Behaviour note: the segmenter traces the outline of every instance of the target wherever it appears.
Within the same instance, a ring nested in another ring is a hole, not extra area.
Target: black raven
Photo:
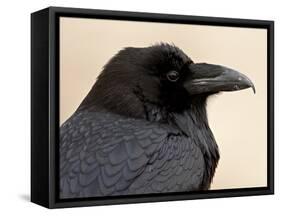
[[[219,158],[218,147],[207,120],[206,103],[208,96],[223,91],[234,91],[252,87],[255,92],[254,84],[244,75],[227,67],[203,63],[195,63],[180,49],[173,45],[161,43],[153,46],[142,48],[129,47],[122,50],[107,63],[88,94],[74,113],[60,128],[60,198],[71,198],[169,192],[204,190],[209,189]]]

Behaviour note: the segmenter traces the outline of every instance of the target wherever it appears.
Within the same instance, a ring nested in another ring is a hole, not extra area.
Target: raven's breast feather
[[[117,195],[171,192],[199,190],[202,182],[205,167],[203,156],[199,148],[192,141],[192,140],[173,127],[164,124],[152,123],[142,120],[126,118],[113,114],[84,111],[82,112],[77,112],[60,127],[60,198],[72,198]]]

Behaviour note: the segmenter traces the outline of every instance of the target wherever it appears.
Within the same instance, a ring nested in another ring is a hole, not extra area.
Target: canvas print
[[[59,197],[63,199],[185,192],[240,188],[267,187],[267,160],[266,107],[267,83],[266,30],[259,29],[139,22],[61,17],[60,22],[60,129],[59,152]]]

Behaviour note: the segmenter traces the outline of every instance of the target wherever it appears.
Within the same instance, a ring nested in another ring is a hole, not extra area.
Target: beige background
[[[254,82],[257,91],[255,95],[249,90],[220,94],[209,99],[208,104],[208,113],[210,125],[215,136],[220,149],[221,156],[211,189],[218,189],[266,186],[267,147],[266,98],[267,89],[266,82],[266,50],[266,29],[257,29],[222,27],[175,24],[165,24],[142,22],[119,21],[71,18],[61,18],[60,31],[60,119],[62,123],[75,111],[94,83],[97,76],[106,62],[123,47],[131,46],[138,47],[148,46],[157,42],[166,42],[173,43],[182,49],[196,62],[205,62],[224,65],[235,69],[247,75]]]

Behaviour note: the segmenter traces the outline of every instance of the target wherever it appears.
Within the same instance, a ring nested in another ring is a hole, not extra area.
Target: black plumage
[[[185,191],[205,190],[209,188],[219,159],[218,147],[208,124],[206,109],[206,101],[209,95],[222,91],[230,91],[242,89],[254,86],[246,76],[228,68],[216,65],[204,64],[196,64],[181,50],[174,45],[164,44],[160,44],[149,47],[143,48],[126,48],[113,57],[106,65],[89,93],[75,112],[60,128],[60,198],[70,198],[137,194]]]

